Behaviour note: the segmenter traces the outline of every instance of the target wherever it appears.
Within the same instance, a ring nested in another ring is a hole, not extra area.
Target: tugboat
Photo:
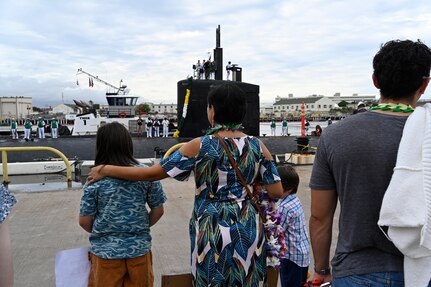
[[[81,114],[76,115],[72,132],[71,131],[72,136],[95,135],[99,127],[107,123],[118,122],[122,124],[130,131],[136,131],[138,117],[136,117],[135,110],[136,104],[139,96],[130,95],[126,85],[123,84],[121,79],[119,87],[117,87],[85,71],[81,68],[79,68],[76,75],[85,74],[89,76],[90,87],[92,86],[94,81],[95,80],[106,85],[114,90],[114,92],[106,92],[106,97],[108,104],[108,110],[106,111],[106,115],[102,116],[95,111],[92,106],[84,102],[74,100],[75,104],[80,107],[83,111]]]

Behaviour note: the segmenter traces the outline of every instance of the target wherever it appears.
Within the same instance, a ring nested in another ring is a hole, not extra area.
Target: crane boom
[[[122,85],[122,79],[120,82],[120,86],[119,88],[101,79],[97,76],[95,76],[83,70],[81,69],[83,68],[79,68],[77,72],[77,75],[81,74],[85,74],[92,78],[93,79],[106,85],[116,90],[116,93],[114,94],[121,94],[125,95],[127,92],[126,88],[128,87],[126,85]]]

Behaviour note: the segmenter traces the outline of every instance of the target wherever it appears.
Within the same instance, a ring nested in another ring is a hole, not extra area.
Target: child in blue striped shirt
[[[305,220],[304,211],[301,203],[299,199],[296,195],[299,183],[299,176],[293,167],[289,165],[281,165],[276,168],[280,176],[284,193],[278,208],[282,216],[280,221],[285,233],[286,243],[288,247],[288,251],[285,256],[281,260],[280,278],[282,287],[296,287],[300,286],[307,281],[308,267],[310,262],[309,257],[309,238],[307,232],[307,226]]]

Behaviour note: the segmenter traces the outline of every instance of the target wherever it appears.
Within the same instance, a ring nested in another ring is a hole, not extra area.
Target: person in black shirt
[[[137,131],[138,135],[142,135],[143,131],[143,121],[140,115],[137,121]]]

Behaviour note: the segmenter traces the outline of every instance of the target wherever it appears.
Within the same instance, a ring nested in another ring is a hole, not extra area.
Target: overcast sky
[[[79,67],[116,86],[122,78],[133,94],[153,103],[176,103],[177,91],[177,82],[192,74],[192,65],[199,60],[205,59],[215,47],[216,26],[221,25],[221,44],[224,56],[224,66],[230,60],[243,68],[242,81],[259,85],[261,102],[273,102],[276,96],[286,96],[290,93],[300,97],[316,94],[331,96],[338,91],[345,96],[354,94],[378,94],[371,81],[372,68],[371,61],[381,44],[392,39],[419,39],[431,46],[431,2],[427,0],[404,1],[394,0],[389,1],[369,0],[356,1],[318,0],[293,1],[253,0],[219,0],[215,1],[183,0],[119,0],[87,1],[0,0],[0,96],[29,96],[33,98],[33,105],[42,107],[50,105],[54,106],[62,102],[71,103],[73,99],[105,103],[106,86],[95,82],[93,88],[88,88],[88,77],[75,74]],[[424,96],[431,99],[431,88]]]

